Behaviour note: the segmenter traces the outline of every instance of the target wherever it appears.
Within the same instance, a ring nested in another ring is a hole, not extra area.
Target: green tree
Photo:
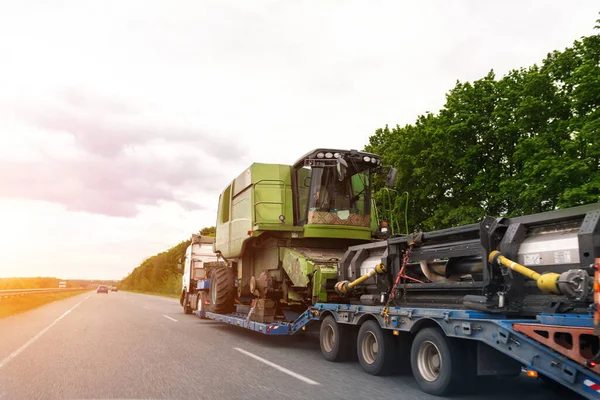
[[[189,245],[191,241],[187,240],[182,242],[166,251],[157,254],[146,259],[127,276],[121,282],[121,288],[127,290],[137,290],[169,294],[178,294],[181,289],[181,279],[182,273],[178,268],[179,261],[184,255],[186,249]]]
[[[212,227],[205,227],[200,230],[200,235],[205,236],[210,236],[214,237],[216,233],[216,229],[215,226],[210,226]]]
[[[498,80],[493,71],[475,82],[458,82],[446,96],[446,103],[439,113],[420,116],[413,125],[380,128],[370,138],[366,150],[381,155],[383,162],[399,169],[396,195],[391,196],[391,206],[398,220],[403,218],[404,191],[410,194],[408,213],[409,230],[415,229],[432,230],[476,222],[485,215],[520,215],[600,201],[600,78],[600,35],[593,35],[574,42],[571,48],[550,53],[540,65],[511,71]],[[375,180],[375,198],[381,208],[387,193],[379,180]]]

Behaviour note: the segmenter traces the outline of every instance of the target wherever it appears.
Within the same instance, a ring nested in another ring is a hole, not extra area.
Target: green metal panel
[[[229,223],[229,254],[237,254],[241,253],[244,240],[249,237],[248,231],[252,230],[252,221],[248,214],[247,210],[251,209],[251,188],[247,187],[235,197],[232,201],[231,219]]]
[[[327,238],[359,239],[362,240],[371,240],[371,233],[370,228],[366,227],[339,225],[308,224],[304,226],[304,237]]]
[[[268,164],[252,164],[251,171],[254,196],[253,203],[253,224],[268,223],[278,223],[284,225],[293,225],[293,215],[292,208],[293,204],[291,182],[291,166]],[[284,222],[280,221],[280,216],[284,217]]]
[[[313,303],[320,302],[327,302],[328,298],[327,299],[326,282],[329,279],[337,279],[337,264],[332,264],[322,265],[322,264],[315,268],[315,273],[313,277],[313,287],[312,291],[313,295]]]
[[[306,287],[310,282],[308,277],[312,274],[312,284],[313,302],[323,301],[327,301],[327,293],[325,284],[328,279],[337,279],[337,262],[328,260],[341,258],[343,251],[336,250],[316,249],[296,249],[281,247],[279,250],[282,266],[291,281],[293,286],[302,287]]]
[[[219,213],[228,216],[228,221],[217,220],[217,238],[215,244],[215,249],[220,251],[227,258],[240,258],[244,242],[252,237],[248,232],[257,228],[269,226],[268,230],[297,231],[297,227],[293,226],[293,208],[291,181],[291,167],[287,165],[254,163],[237,177],[222,195],[229,193],[231,197],[229,213],[222,213],[220,206]],[[283,215],[284,223],[279,219]]]
[[[309,282],[308,276],[313,270],[313,264],[309,264],[305,256],[301,253],[290,248],[280,248],[280,258],[282,262],[282,266],[291,280],[293,286],[306,287]]]

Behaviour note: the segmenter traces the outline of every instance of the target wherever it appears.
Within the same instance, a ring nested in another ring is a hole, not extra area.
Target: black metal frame
[[[428,258],[442,258],[472,256],[481,256],[483,264],[483,279],[477,282],[425,283],[403,283],[401,289],[412,295],[413,299],[426,300],[430,296],[430,303],[438,303],[447,295],[450,302],[454,303],[459,294],[492,297],[498,293],[507,291],[508,298],[513,300],[511,311],[520,312],[529,307],[522,302],[527,293],[534,294],[530,297],[532,310],[541,307],[545,310],[549,307],[559,308],[561,303],[567,302],[565,297],[544,295],[535,288],[530,287],[526,290],[526,279],[518,274],[503,275],[499,266],[490,264],[487,259],[490,252],[497,249],[509,258],[516,259],[518,249],[530,230],[534,228],[571,221],[580,223],[578,235],[580,263],[570,268],[587,268],[592,264],[595,257],[600,257],[600,203],[512,218],[503,218],[485,217],[480,223],[419,234],[417,245],[411,250],[410,261]],[[405,253],[416,236],[411,235],[388,238],[388,253],[385,261],[394,276],[398,274]]]

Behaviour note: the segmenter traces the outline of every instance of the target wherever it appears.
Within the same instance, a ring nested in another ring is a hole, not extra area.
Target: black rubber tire
[[[211,312],[221,314],[227,314],[233,312],[234,308],[234,298],[235,294],[234,277],[232,269],[226,266],[219,266],[212,269],[210,276],[210,285],[209,294],[211,305],[207,308]]]
[[[193,311],[191,306],[189,304],[189,299],[187,293],[186,294],[183,301],[184,314],[192,314]]]
[[[440,396],[456,393],[464,381],[465,373],[464,357],[461,353],[459,344],[456,339],[448,338],[439,328],[426,328],[418,332],[411,347],[411,366],[414,377],[421,389],[427,393]],[[429,380],[424,377],[419,367],[419,352],[433,344],[439,354],[440,364],[437,378]]]
[[[325,359],[332,362],[337,362],[349,360],[353,356],[352,345],[353,338],[351,330],[347,329],[347,327],[337,323],[334,317],[328,314],[321,323],[319,339],[321,351]],[[332,333],[331,343],[327,346],[326,340]]]
[[[205,299],[207,298],[207,293],[204,291],[203,291],[199,294],[198,299],[197,310],[201,312],[202,311],[206,311]],[[204,319],[206,317],[199,317]]]
[[[383,376],[391,374],[393,370],[397,345],[396,339],[393,335],[391,331],[382,329],[377,321],[373,320],[369,320],[362,324],[359,330],[357,340],[357,353],[359,362],[364,371],[372,375]],[[367,341],[372,341],[374,337],[376,341],[377,349],[377,354],[369,354],[369,346]]]

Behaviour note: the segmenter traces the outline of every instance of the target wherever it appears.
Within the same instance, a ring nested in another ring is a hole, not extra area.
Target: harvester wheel
[[[357,341],[357,350],[359,362],[364,371],[372,375],[390,375],[393,371],[397,342],[391,331],[383,330],[377,321],[373,320],[368,320],[360,328]]]
[[[435,395],[446,395],[456,391],[461,385],[464,372],[464,355],[461,353],[459,344],[456,339],[448,338],[440,329],[434,328],[425,328],[417,333],[411,348],[411,365],[413,374],[419,386],[424,392]]]
[[[320,332],[320,345],[323,356],[326,360],[334,362],[344,361],[350,359],[354,352],[352,351],[353,341],[353,336],[350,327],[338,324],[333,316],[327,315],[321,323]]]
[[[232,269],[226,266],[219,266],[212,269],[210,277],[210,287],[209,291],[210,295],[210,302],[209,311],[220,314],[227,314],[233,312],[234,308],[234,294],[235,290],[234,281],[234,275]]]

